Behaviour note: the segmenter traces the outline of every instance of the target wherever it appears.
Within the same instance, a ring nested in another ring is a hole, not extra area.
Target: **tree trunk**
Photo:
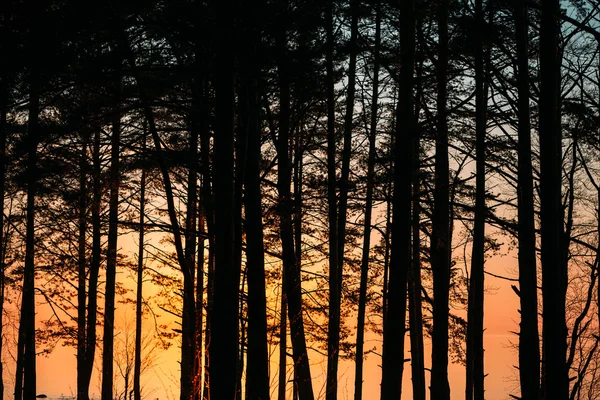
[[[235,232],[233,211],[234,207],[234,123],[235,93],[233,41],[235,28],[231,8],[234,2],[220,1],[217,5],[217,20],[219,28],[216,45],[217,52],[216,65],[218,72],[215,83],[216,101],[216,120],[214,144],[215,240],[215,265],[213,309],[211,313],[211,330],[219,333],[210,337],[209,349],[210,399],[234,399],[236,389],[236,368],[238,357],[238,341],[239,307],[238,302],[240,273],[235,262],[234,249]]]
[[[431,243],[431,263],[433,275],[434,300],[433,311],[431,393],[431,399],[450,400],[450,389],[448,379],[448,335],[450,265],[450,217],[448,142],[447,107],[448,34],[448,0],[442,0],[437,6],[437,11],[439,43],[437,74],[437,134],[435,142],[435,180]]]
[[[4,208],[5,195],[6,169],[7,165],[6,158],[7,118],[9,103],[9,92],[7,67],[4,61],[0,61],[1,65],[0,75],[0,204]],[[5,251],[6,247],[5,243],[8,239],[4,234],[4,212],[0,214],[0,338],[3,338],[4,313],[6,274],[6,267],[5,263],[6,257]],[[3,363],[0,361],[0,399],[4,399]],[[3,346],[3,341],[0,339],[0,360],[2,360]],[[0,42],[4,45],[4,41]]]
[[[204,307],[204,271],[205,237],[206,236],[204,211],[201,202],[199,202],[198,215],[198,231],[199,235],[197,263],[196,284],[196,328],[195,337],[196,343],[195,347],[194,376],[194,400],[199,400],[202,393],[202,379],[204,375],[203,364],[204,355],[203,346],[203,333],[204,315],[203,311]]]
[[[196,241],[197,213],[197,177],[198,139],[200,124],[199,117],[195,111],[192,117],[192,128],[190,132],[188,155],[188,170],[185,245],[185,263],[183,267],[188,270],[183,274],[184,282],[182,319],[181,372],[181,387],[180,400],[188,400],[193,399],[194,375],[196,352],[196,322],[195,274]]]
[[[81,372],[82,387],[86,388],[86,393],[89,393],[89,389],[95,356],[97,336],[96,328],[97,322],[98,283],[101,261],[101,221],[100,217],[101,197],[101,171],[100,148],[100,133],[98,130],[94,136],[92,161],[93,167],[93,179],[91,212],[92,216],[91,220],[92,224],[92,251],[89,275],[87,312],[86,325],[86,339],[85,362]]]
[[[119,151],[121,122],[120,120],[121,116],[119,110],[114,110],[112,125],[111,152],[110,181],[109,216],[108,242],[107,246],[106,279],[103,342],[102,369],[102,400],[112,400],[113,396],[113,384],[114,378],[113,374],[114,344],[114,329],[115,295],[117,252],[118,224],[118,196],[120,179],[119,172]],[[118,92],[120,89],[120,83],[116,83]],[[118,102],[114,107],[119,107]],[[117,93],[117,98],[121,97]]]
[[[394,156],[394,185],[392,199],[393,214],[392,227],[392,243],[387,300],[387,309],[384,321],[382,367],[381,400],[401,399],[404,360],[404,340],[406,313],[407,277],[411,262],[411,174],[406,172],[411,170],[412,158],[412,143],[415,133],[413,103],[413,75],[415,51],[415,4],[413,0],[403,0],[400,4],[400,31],[401,45],[400,62],[401,66],[396,117]]]
[[[560,13],[559,0],[543,0],[540,39],[540,74],[541,78],[540,97],[540,169],[541,237],[542,241],[541,256],[542,265],[543,339],[545,358],[545,374],[543,385],[547,400],[568,399],[569,382],[566,358],[567,332],[565,310],[565,301],[567,281],[567,270],[564,260],[565,250],[564,246],[563,215],[561,196],[561,171],[562,159],[559,100],[560,92],[560,64],[558,54],[558,42]]]
[[[339,256],[337,198],[336,189],[337,185],[336,168],[335,99],[334,95],[333,60],[334,38],[333,33],[333,0],[327,0],[325,13],[326,21],[326,76],[327,112],[327,182],[328,223],[329,233],[328,237],[329,245],[329,309],[328,318],[326,396],[326,400],[337,400],[337,379],[339,348],[340,322],[341,281]]]
[[[238,109],[238,118],[240,127],[239,132],[235,141],[235,166],[234,199],[233,219],[234,233],[234,256],[235,270],[242,271],[242,236],[243,232],[242,219],[242,202],[243,184],[245,176],[247,145],[247,108],[243,107],[246,102],[244,90],[240,85],[240,93],[238,92],[239,103],[242,104]],[[236,376],[236,400],[242,400],[242,376],[244,372],[244,364],[245,318],[243,309],[245,301],[244,285],[246,276],[245,271],[243,271],[242,284],[239,301],[239,325],[241,336],[239,343],[239,349]],[[243,125],[246,120],[246,126]]]
[[[483,341],[484,319],[484,281],[485,245],[485,181],[486,177],[485,164],[485,142],[486,128],[487,96],[485,88],[483,36],[479,34],[476,41],[475,69],[476,121],[476,142],[475,146],[476,158],[476,186],[471,269],[468,291],[468,311],[466,365],[466,400],[484,400],[484,354]],[[483,0],[475,0],[475,22],[478,32],[484,32]]]
[[[282,244],[282,259],[285,271],[285,288],[290,326],[295,378],[301,400],[313,400],[314,396],[305,337],[302,310],[301,277],[299,265],[294,252],[294,239],[292,217],[293,210],[290,190],[291,182],[291,171],[289,159],[290,89],[289,73],[287,63],[287,45],[286,32],[282,29],[277,38],[277,43],[279,58],[278,65],[280,92],[280,114],[279,133],[276,143],[278,162],[278,179],[277,184],[279,203],[278,210],[280,221],[280,232]],[[282,7],[287,7],[287,3],[282,6]]]
[[[534,212],[534,201],[529,101],[528,34],[528,15],[526,5],[521,2],[516,2],[514,15],[515,21],[517,51],[518,117],[518,251],[520,298],[520,313],[521,317],[519,339],[519,373],[522,400],[540,400],[540,359],[538,321],[537,276],[536,261],[536,246]]]
[[[86,361],[86,303],[87,295],[86,284],[87,268],[86,251],[87,211],[87,200],[88,198],[86,180],[87,182],[87,149],[89,138],[85,132],[81,136],[80,172],[79,170],[79,191],[78,240],[78,286],[77,291],[78,295],[77,310],[77,353],[76,357],[77,363],[77,400],[88,400],[88,387],[82,375]]]
[[[247,130],[247,152],[245,182],[245,212],[246,256],[248,291],[247,305],[248,309],[248,347],[246,377],[246,400],[269,400],[269,362],[267,335],[267,311],[265,281],[264,250],[263,235],[262,207],[260,185],[261,138],[260,121],[260,108],[258,94],[258,80],[260,76],[260,69],[255,62],[248,64],[252,70],[246,78]],[[256,47],[260,42],[260,34],[250,27],[252,40],[250,44],[251,58],[256,54]]]
[[[282,268],[282,287],[280,311],[280,319],[279,332],[280,336],[279,351],[279,367],[278,390],[278,400],[286,400],[287,372],[287,303],[285,291],[286,285],[285,268]]]
[[[377,123],[379,84],[379,49],[381,37],[381,1],[378,0],[376,6],[376,25],[374,51],[373,82],[370,126],[369,149],[367,165],[367,183],[365,203],[365,213],[363,229],[363,247],[362,251],[357,324],[356,353],[355,360],[355,381],[354,400],[362,400],[363,372],[364,342],[364,332],[366,308],[369,265],[372,214],[373,202],[375,157],[376,152]]]
[[[139,222],[137,278],[136,297],[136,316],[135,339],[135,356],[134,367],[133,386],[134,400],[141,400],[141,387],[140,383],[141,373],[141,358],[142,336],[143,297],[144,250],[145,230],[144,224],[145,208],[146,170],[142,167],[140,185],[140,206],[139,211],[140,215]],[[142,153],[145,157],[146,149],[146,133],[144,132],[142,140]]]
[[[411,349],[411,372],[412,378],[413,400],[426,400],[426,392],[423,328],[421,265],[421,251],[420,220],[421,206],[420,202],[421,190],[420,155],[420,129],[418,125],[419,106],[423,95],[423,87],[422,80],[423,64],[421,60],[416,68],[417,78],[417,85],[415,100],[415,133],[412,143],[413,148],[412,159],[412,220],[412,242],[411,265],[408,284],[410,341]],[[421,21],[419,17],[417,30],[421,33]]]
[[[339,204],[336,205],[336,197],[335,126],[335,110],[333,70],[333,49],[334,45],[333,28],[333,2],[328,2],[329,6],[327,26],[327,91],[328,113],[328,195],[330,234],[330,299],[328,347],[327,385],[326,400],[336,400],[338,388],[337,378],[339,359],[339,355],[341,299],[348,197],[353,122],[355,95],[358,24],[357,0],[350,0],[351,23],[349,49],[350,53],[349,57],[348,80],[346,98],[346,111],[344,125],[344,130],[341,177],[340,182]],[[337,268],[335,274],[331,273]],[[335,290],[331,289],[335,284]]]
[[[28,114],[27,143],[27,167],[26,183],[27,187],[25,257],[20,321],[19,332],[15,393],[15,400],[36,398],[36,364],[35,341],[35,208],[35,198],[37,190],[37,147],[39,139],[40,84],[39,68],[35,64],[30,71],[30,93]]]

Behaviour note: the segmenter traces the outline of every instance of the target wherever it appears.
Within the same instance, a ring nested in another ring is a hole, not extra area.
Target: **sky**
[[[486,400],[501,400],[510,399],[509,394],[517,394],[517,370],[513,367],[518,364],[515,344],[517,339],[516,335],[510,332],[518,331],[518,298],[510,287],[512,283],[486,274],[485,321],[484,344],[485,348]],[[38,393],[43,393],[51,397],[74,394],[76,390],[75,348],[58,346],[50,355],[38,357]],[[142,384],[154,389],[149,399],[173,399],[178,398],[177,390],[179,349],[175,345],[159,356],[154,368],[143,375]],[[368,354],[364,365],[365,377],[363,396],[365,400],[379,398],[380,380],[380,358],[375,354]],[[497,275],[516,277],[516,252],[501,256],[495,256],[486,262],[486,270]],[[354,365],[352,361],[345,360],[340,363],[339,390],[339,400],[353,399],[354,381]],[[313,383],[316,399],[324,398],[324,385],[326,366],[325,359],[313,352],[309,355],[312,366]],[[464,365],[451,365],[449,369],[452,399],[464,398],[465,378]],[[404,372],[403,383],[403,398],[411,398],[410,366],[407,362]],[[367,342],[364,348],[377,347],[377,352],[381,351],[380,337],[370,332],[366,338]],[[276,382],[278,351],[273,346],[271,364],[271,381]],[[92,379],[91,395],[99,395],[100,381],[96,370]],[[426,368],[430,367],[430,343],[426,340]],[[410,357],[408,335],[406,335],[406,358]],[[276,397],[276,387],[272,387],[272,398]],[[356,322],[350,321],[349,326],[354,327]],[[8,394],[12,391],[12,387],[7,387]],[[287,398],[291,398],[291,386]],[[428,371],[425,379],[429,380]],[[291,360],[287,362],[291,368]]]

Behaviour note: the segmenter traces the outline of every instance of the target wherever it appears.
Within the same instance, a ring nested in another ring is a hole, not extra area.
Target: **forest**
[[[171,398],[206,400],[346,400],[453,399],[592,400],[600,397],[600,4],[594,0],[130,0],[3,0],[0,6],[0,278],[0,399],[32,400],[40,396],[41,362],[63,347],[74,361],[72,397],[133,400],[156,398],[149,373],[165,351],[178,355],[171,376]],[[514,329],[507,333],[514,357],[512,388],[498,397],[488,389],[496,360],[490,359],[488,330],[497,315],[486,308],[499,284],[509,288],[514,304]],[[490,267],[497,259],[508,260],[505,268]],[[458,379],[449,372],[456,365],[463,371]],[[459,378],[465,390],[451,390]]]

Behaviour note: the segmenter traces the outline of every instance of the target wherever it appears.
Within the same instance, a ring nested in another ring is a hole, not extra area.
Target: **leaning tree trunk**
[[[450,389],[448,379],[448,335],[450,268],[450,257],[449,172],[448,149],[447,97],[448,45],[448,0],[441,0],[437,7],[437,13],[439,44],[437,68],[437,134],[435,140],[435,168],[431,244],[431,264],[433,275],[433,289],[434,295],[433,312],[432,353],[431,382],[431,399],[450,400]]]
[[[567,280],[567,270],[564,260],[565,256],[561,191],[561,169],[562,159],[559,100],[560,90],[560,62],[558,57],[560,9],[558,0],[543,0],[540,39],[540,75],[541,79],[540,96],[540,167],[541,243],[543,319],[543,344],[544,348],[545,374],[543,385],[547,400],[567,399],[569,392],[569,381],[566,360],[567,334],[565,304]]]
[[[369,150],[367,165],[367,183],[365,203],[365,214],[363,228],[363,247],[362,251],[357,324],[357,330],[355,364],[355,377],[354,400],[362,400],[363,374],[364,340],[364,332],[366,308],[368,279],[372,213],[375,170],[376,143],[377,133],[377,123],[379,84],[379,51],[381,36],[381,1],[378,0],[376,7],[376,23],[374,53],[373,78],[372,99],[370,125]]]
[[[393,214],[392,227],[392,246],[389,274],[386,315],[384,319],[382,369],[381,400],[396,400],[401,398],[404,361],[404,340],[406,313],[407,279],[411,261],[411,174],[406,172],[411,170],[412,158],[412,143],[414,136],[413,85],[413,76],[415,52],[415,0],[402,0],[400,4],[400,27],[401,47],[400,62],[401,66],[396,117],[394,156],[394,185],[392,199]]]
[[[483,341],[484,319],[484,295],[485,231],[485,172],[485,148],[487,97],[485,88],[483,36],[479,35],[476,41],[475,57],[476,135],[475,151],[476,155],[476,184],[471,271],[468,290],[467,337],[466,364],[466,400],[484,400],[484,354]],[[483,32],[484,28],[483,0],[476,0],[475,7],[476,31]]]
[[[540,353],[539,346],[536,253],[534,201],[529,95],[528,13],[526,5],[522,2],[516,2],[514,15],[515,21],[517,51],[518,119],[518,247],[520,313],[521,317],[519,339],[519,372],[522,400],[540,400]]]

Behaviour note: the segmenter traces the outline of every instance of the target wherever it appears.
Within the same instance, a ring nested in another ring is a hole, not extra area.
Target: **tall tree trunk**
[[[247,151],[245,181],[245,214],[246,256],[248,291],[247,305],[248,309],[248,347],[246,377],[246,400],[269,400],[269,362],[267,332],[267,315],[264,255],[262,208],[260,185],[261,138],[260,121],[260,105],[258,95],[258,80],[260,76],[260,69],[255,62],[250,62],[251,70],[246,78],[247,130]],[[252,59],[257,53],[256,47],[260,42],[260,34],[251,28],[250,54]]]
[[[434,300],[433,311],[432,355],[431,382],[431,399],[450,400],[450,389],[448,379],[448,334],[450,267],[450,218],[448,142],[447,107],[448,36],[448,0],[441,0],[437,5],[437,12],[439,44],[437,68],[437,134],[435,142],[435,180],[431,243],[431,263],[433,275]]]
[[[40,83],[40,78],[37,63],[30,69],[30,90],[28,116],[27,153],[27,169],[26,182],[27,186],[25,256],[21,309],[19,333],[15,393],[15,400],[36,398],[36,365],[35,342],[35,298],[34,294],[35,288],[35,198],[37,190],[37,147],[39,139]]]
[[[180,382],[181,387],[180,400],[189,400],[193,398],[194,376],[194,366],[196,355],[196,323],[195,273],[197,210],[197,177],[198,139],[200,124],[199,117],[195,111],[192,116],[192,128],[190,132],[188,155],[188,170],[185,243],[185,263],[183,267],[188,270],[183,274],[184,280],[184,285],[182,319],[181,373]]]
[[[237,366],[236,389],[235,400],[242,400],[243,375],[244,367],[244,355],[247,347],[246,332],[246,319],[244,318],[245,290],[247,275],[245,267],[242,271],[241,285],[239,298],[240,326],[239,325],[240,332],[240,337],[238,349],[239,349]]]
[[[9,103],[9,97],[8,74],[4,61],[0,61],[1,69],[0,74],[0,204],[4,210],[6,173],[6,150],[7,128],[7,118]],[[1,340],[3,336],[4,313],[5,295],[6,273],[5,261],[6,257],[5,251],[6,247],[5,243],[8,239],[4,233],[4,211],[0,215],[0,360],[2,360],[3,346],[3,340]],[[3,362],[0,363],[0,399],[4,399]],[[3,46],[5,42],[3,39],[1,42]]]
[[[534,212],[534,198],[533,183],[529,97],[528,13],[525,4],[521,2],[516,2],[514,15],[515,21],[517,52],[518,116],[518,250],[520,301],[520,313],[521,317],[519,339],[519,373],[522,400],[540,400],[540,354],[539,345],[536,253],[536,246]]]
[[[294,242],[296,262],[299,270],[302,270],[302,218],[303,196],[303,155],[304,151],[303,134],[303,122],[301,122],[300,128],[297,133],[295,142],[294,155],[294,170],[293,174],[294,200],[294,215],[293,220],[294,228]],[[294,368],[294,374],[292,390],[292,399],[298,399],[298,381],[297,372]]]
[[[285,288],[290,326],[295,377],[299,395],[302,400],[313,400],[314,397],[303,323],[300,267],[295,255],[292,215],[293,211],[290,189],[291,183],[291,170],[289,157],[290,105],[290,87],[289,72],[287,62],[287,42],[285,28],[279,32],[277,39],[277,45],[279,57],[278,65],[280,92],[280,112],[279,133],[276,143],[278,162],[278,179],[277,184],[279,204],[278,209],[280,221],[280,232],[282,244],[282,259],[285,271]],[[286,12],[287,2],[281,7]]]
[[[421,265],[421,249],[420,220],[421,206],[420,202],[421,190],[420,155],[420,129],[418,125],[419,107],[423,94],[422,74],[423,70],[423,63],[421,60],[416,67],[416,80],[417,86],[415,98],[415,114],[414,119],[415,129],[413,141],[412,168],[412,235],[411,268],[409,272],[408,290],[409,302],[409,317],[411,356],[411,372],[412,378],[413,400],[426,400],[426,392],[423,328]],[[420,16],[417,21],[417,30],[420,34],[422,22]]]
[[[365,203],[365,214],[363,228],[363,245],[361,263],[361,268],[358,309],[355,366],[355,379],[354,400],[362,400],[363,374],[364,340],[364,332],[366,308],[370,249],[372,210],[373,206],[374,174],[376,150],[378,102],[379,90],[379,49],[381,37],[381,1],[378,0],[376,4],[376,23],[374,53],[372,98],[370,125],[369,150],[367,165],[367,183]]]
[[[87,201],[88,197],[87,188],[87,151],[89,136],[85,133],[81,133],[81,144],[79,180],[79,190],[78,241],[78,287],[77,291],[78,295],[77,310],[77,353],[76,357],[77,363],[77,400],[88,400],[88,386],[86,386],[82,374],[85,365],[86,347],[86,301],[87,297],[86,282],[87,273],[86,268],[87,264],[86,255],[87,209]]]
[[[210,326],[213,292],[214,270],[214,255],[215,251],[214,234],[214,221],[213,196],[211,188],[210,148],[210,133],[206,119],[204,119],[205,123],[200,135],[201,149],[200,155],[202,172],[202,185],[201,189],[203,217],[206,224],[206,231],[208,242],[207,273],[206,271],[207,278],[206,287],[207,297],[204,339],[203,359],[204,371],[203,369],[204,383],[203,391],[201,394],[203,399],[207,400],[209,396],[208,345],[210,342]],[[206,109],[206,102],[203,95],[203,115],[207,116]],[[206,92],[204,85],[202,93]],[[203,325],[199,325],[200,330]],[[203,276],[202,283],[204,283]]]
[[[328,197],[330,228],[330,297],[328,348],[327,383],[326,400],[337,400],[338,383],[337,379],[339,356],[341,298],[348,199],[350,166],[355,95],[358,23],[357,0],[350,0],[351,24],[349,47],[350,53],[349,57],[348,80],[346,98],[341,177],[340,182],[339,204],[336,205],[336,196],[335,127],[335,101],[333,95],[333,49],[334,45],[333,28],[333,1],[329,2],[327,29],[327,81],[328,123]],[[333,230],[337,230],[336,234],[332,235]],[[336,274],[331,273],[337,268]],[[331,289],[335,285],[335,291]]]
[[[211,316],[211,330],[219,333],[210,337],[209,349],[210,399],[234,399],[236,389],[236,373],[238,340],[239,308],[238,301],[240,272],[237,267],[234,254],[235,231],[233,210],[234,206],[234,125],[235,91],[234,68],[234,22],[231,9],[234,1],[221,1],[216,3],[219,31],[217,35],[217,55],[216,64],[218,73],[215,84],[216,100],[216,122],[214,144],[215,242],[215,258],[214,301]]]
[[[466,368],[466,400],[484,400],[484,354],[483,341],[484,319],[484,281],[485,245],[485,181],[486,177],[485,164],[485,141],[486,129],[487,95],[485,89],[483,35],[478,35],[476,42],[475,66],[476,124],[476,142],[475,146],[476,158],[476,186],[471,269],[468,291],[468,310]],[[483,0],[475,0],[475,15],[477,31],[484,32]]]
[[[560,92],[560,63],[558,53],[558,41],[560,17],[559,0],[543,0],[540,39],[540,73],[541,77],[540,100],[540,166],[541,240],[543,323],[543,342],[545,357],[545,375],[543,383],[547,400],[564,399],[568,398],[569,382],[566,358],[567,332],[565,310],[565,301],[567,281],[567,269],[564,261],[565,249],[564,245],[563,216],[561,193],[561,171],[562,159],[559,100]]]
[[[96,328],[97,316],[98,288],[98,283],[101,261],[101,220],[100,216],[101,198],[101,171],[100,148],[100,133],[98,130],[94,135],[92,162],[93,181],[92,188],[91,220],[92,224],[92,251],[89,275],[87,312],[86,325],[86,339],[85,362],[81,373],[82,387],[86,388],[86,394],[89,390],[95,357],[97,336]]]
[[[285,291],[286,286],[285,267],[282,270],[282,288],[280,310],[280,319],[279,332],[280,336],[279,349],[279,365],[278,372],[279,370],[278,385],[278,400],[286,400],[287,364],[287,303]]]
[[[246,101],[243,87],[239,86],[241,92],[238,95],[240,106],[238,112],[238,117],[240,127],[235,142],[235,166],[234,199],[233,219],[234,229],[234,256],[235,270],[242,271],[242,237],[243,233],[242,218],[242,202],[243,184],[245,176],[247,145],[247,109],[244,105]],[[246,276],[245,271],[243,271],[242,284],[239,301],[239,321],[238,323],[242,337],[239,342],[239,349],[236,376],[236,400],[241,400],[242,392],[242,381],[244,361],[245,321],[244,311],[243,311],[245,300],[244,288]],[[243,121],[246,121],[245,127]]]
[[[329,309],[328,318],[326,396],[326,400],[337,400],[337,379],[339,348],[340,324],[341,282],[339,255],[338,216],[336,186],[337,188],[336,164],[335,102],[334,91],[334,80],[333,55],[334,47],[333,24],[333,0],[327,0],[325,13],[326,43],[326,79],[327,109],[327,192],[329,240]]]
[[[112,400],[113,396],[114,338],[115,289],[116,279],[117,249],[118,227],[118,196],[120,180],[119,172],[119,152],[121,121],[121,112],[115,109],[112,124],[111,151],[110,182],[109,215],[108,242],[107,247],[105,303],[103,339],[102,372],[102,390],[101,392],[102,400]],[[117,94],[120,89],[120,83],[117,83]],[[119,93],[116,98],[120,98]],[[115,107],[119,107],[117,102]]]
[[[386,316],[384,320],[381,395],[382,400],[401,399],[404,362],[404,340],[406,313],[407,277],[411,262],[411,174],[406,172],[411,170],[412,158],[412,142],[414,137],[413,84],[413,76],[415,52],[415,0],[402,0],[400,4],[400,34],[401,46],[400,61],[401,65],[396,116],[394,156],[394,185],[392,199],[393,214],[392,225],[392,246],[390,265]]]
[[[137,276],[136,295],[136,316],[135,339],[135,356],[134,367],[133,386],[134,400],[141,400],[141,386],[140,384],[141,372],[142,325],[143,307],[143,286],[145,231],[145,209],[146,169],[142,167],[140,185],[139,232]],[[146,133],[144,132],[142,139],[142,153],[145,157],[146,149]]]
[[[196,343],[195,347],[194,388],[194,400],[199,400],[202,393],[202,380],[204,375],[203,366],[204,353],[203,344],[203,333],[204,315],[203,311],[204,297],[204,272],[205,236],[206,236],[204,211],[202,206],[202,202],[199,202],[198,215],[198,231],[199,235],[197,263],[196,284],[196,328],[195,337]]]

